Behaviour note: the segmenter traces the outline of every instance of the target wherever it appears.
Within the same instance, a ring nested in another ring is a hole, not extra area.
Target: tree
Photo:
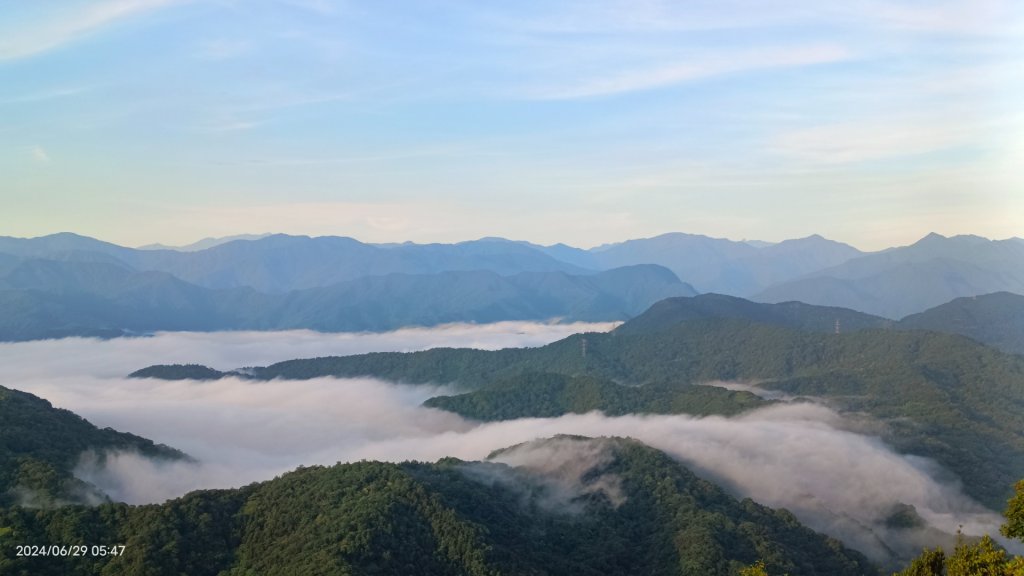
[[[893,576],[1024,576],[1024,557],[1008,557],[1005,550],[996,546],[993,540],[987,534],[974,544],[966,544],[961,534],[958,530],[957,543],[952,555],[947,558],[941,548],[926,550],[905,569]],[[1004,536],[1024,541],[1024,479],[1015,484],[1015,495],[1009,499],[1004,514],[1006,521],[999,530]],[[764,572],[741,572],[741,576],[761,576]]]
[[[754,564],[748,567],[742,568],[739,572],[738,576],[769,576],[763,560],[759,560]]]
[[[925,549],[921,555],[913,560],[910,566],[895,576],[942,576],[945,562],[945,555],[941,548],[937,548],[934,550]]]
[[[1008,521],[1001,527],[1000,531],[1004,536],[1024,541],[1024,479],[1015,484],[1015,494],[1008,502],[1004,515]]]

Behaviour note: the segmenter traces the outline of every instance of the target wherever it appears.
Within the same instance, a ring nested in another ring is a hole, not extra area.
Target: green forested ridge
[[[1008,292],[999,292],[990,294],[959,298],[917,314],[895,321],[845,308],[814,305],[793,301],[775,304],[755,302],[731,296],[716,294],[669,298],[652,305],[646,312],[630,320],[618,329],[618,333],[643,333],[672,328],[679,323],[708,318],[727,318],[744,319],[759,323],[823,333],[850,332],[865,329],[925,330],[967,336],[977,341],[1011,353],[1024,354],[1024,296]]]
[[[892,320],[844,308],[812,305],[793,301],[774,304],[755,302],[741,298],[720,294],[703,294],[698,296],[668,298],[655,303],[646,311],[618,328],[617,332],[621,334],[648,333],[672,328],[680,323],[703,319],[722,318],[744,319],[754,322],[816,332],[833,333],[837,327],[844,332],[873,328],[886,328],[893,324]]]
[[[185,458],[181,452],[134,435],[115,431],[109,428],[99,429],[70,411],[55,408],[47,401],[27,393],[0,387],[0,506],[21,502],[37,505],[45,505],[57,502],[99,499],[104,497],[96,489],[74,478],[72,472],[83,452],[93,449],[99,455],[108,450],[131,450],[150,457],[169,458]]]
[[[214,380],[224,377],[227,373],[223,372],[198,364],[176,364],[174,365],[160,365],[152,366],[133,372],[130,376],[140,378],[155,378],[167,380]]]
[[[468,418],[484,421],[491,421],[530,417],[554,417],[569,413],[583,413],[599,410],[607,415],[617,416],[635,413],[708,415],[712,414],[731,415],[769,403],[750,392],[730,391],[722,388],[674,383],[654,383],[641,386],[625,386],[600,377],[586,375],[570,376],[548,372],[544,373],[529,373],[501,380],[484,388],[458,395],[433,397],[423,405],[457,413]]]
[[[900,321],[898,326],[903,329],[924,329],[933,331],[963,334],[978,341],[1001,349],[1008,352],[1024,355],[1024,296],[1008,292],[1000,292],[991,294],[959,298],[921,313],[909,316]]]
[[[841,409],[866,412],[890,423],[884,438],[902,451],[932,457],[963,479],[967,492],[990,506],[1000,507],[1014,481],[1024,476],[1024,358],[1000,352],[960,336],[920,331],[864,330],[836,335],[807,332],[731,319],[699,319],[645,333],[630,333],[621,328],[610,333],[578,334],[540,348],[491,351],[460,349],[440,349],[411,353],[382,353],[288,361],[252,370],[253,377],[302,379],[323,376],[374,376],[407,383],[455,383],[470,391],[533,372],[593,376],[632,386],[674,386],[718,380],[763,380],[762,386],[801,395],[823,396]],[[528,414],[529,398],[523,398],[524,406],[500,408],[510,413]]]
[[[629,439],[575,440],[571,442],[600,442],[610,457],[599,460],[577,480],[584,485],[612,476],[620,483],[624,501],[613,502],[601,492],[581,490],[564,509],[550,505],[551,480],[538,473],[491,462],[469,463],[449,458],[434,464],[365,462],[299,469],[273,480],[235,490],[201,491],[164,504],[134,507],[120,504],[40,510],[13,508],[0,512],[0,573],[31,576],[105,574],[202,575],[294,574],[539,575],[735,575],[742,567],[762,558],[771,571],[795,576],[877,574],[865,558],[836,541],[802,527],[789,513],[734,499],[663,454]],[[124,544],[125,554],[116,558],[14,558],[14,546],[25,543]],[[526,446],[532,449],[564,437]]]

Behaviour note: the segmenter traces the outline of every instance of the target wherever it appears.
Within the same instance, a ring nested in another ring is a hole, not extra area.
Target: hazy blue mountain
[[[207,249],[218,245],[237,240],[258,240],[271,235],[268,232],[263,234],[243,234],[221,237],[208,237],[190,244],[179,246],[170,246],[157,243],[138,247],[139,250],[173,250],[187,252],[193,252]]]
[[[0,275],[4,275],[6,274],[20,263],[22,259],[10,254],[0,252]]]
[[[300,468],[275,479],[237,489],[200,491],[156,506],[103,505],[38,511],[19,508],[0,510],[0,535],[6,536],[0,554],[0,572],[40,576],[69,576],[111,574],[266,575],[332,574],[446,576],[489,576],[510,575],[733,576],[744,566],[763,559],[771,573],[798,576],[860,576],[879,573],[864,556],[800,524],[790,513],[735,498],[664,454],[632,440],[617,438],[592,439],[560,436],[494,452],[486,461],[470,462],[447,458],[435,463],[396,463],[366,462]],[[124,554],[69,558],[14,555],[15,546],[50,544],[57,537],[70,542],[123,544]],[[528,466],[502,463],[506,455],[527,460]],[[545,453],[561,457],[557,464],[544,463]]]
[[[605,267],[595,255],[592,250],[587,250],[560,243],[549,246],[544,246],[529,244],[529,245],[541,250],[555,259],[588,269],[599,269]],[[637,262],[632,262],[629,264],[634,264]]]
[[[235,240],[193,252],[173,250],[142,250],[122,247],[72,234],[64,233],[30,239],[0,237],[0,252],[23,258],[39,258],[55,260],[103,261],[127,265],[137,270],[166,272],[190,283],[209,288],[228,288],[249,287],[262,292],[274,293],[326,286],[367,276],[378,276],[395,273],[412,274],[434,274],[439,272],[484,270],[506,275],[528,272],[562,272],[581,274],[590,271],[555,259],[528,245],[500,239],[485,239],[454,244],[414,244],[376,245],[363,243],[351,238],[291,236],[277,234],[254,240]]]
[[[895,324],[889,320],[843,308],[818,306],[795,302],[775,304],[758,303],[736,297],[718,294],[705,294],[697,296],[669,298],[653,305],[647,311],[617,328],[616,333],[648,333],[671,328],[681,323],[697,320],[719,318],[742,319],[759,323],[824,333],[833,333],[837,327],[843,332],[872,328],[885,328]]]
[[[690,283],[700,292],[739,293],[727,279],[724,283],[721,278],[739,275],[739,267],[733,265],[734,260],[755,255],[759,249],[742,242],[681,233],[670,233],[651,238],[631,240],[620,243],[601,246],[590,250],[603,268],[646,262],[658,263],[665,266]]]
[[[736,241],[682,233],[670,233],[651,238],[631,240],[584,250],[561,245],[543,247],[545,252],[554,257],[583,267],[603,269],[633,264],[652,263],[663,265],[701,292],[713,292],[744,296],[757,292],[770,285],[844,262],[863,253],[852,247],[817,236],[784,241],[776,244]]]
[[[209,288],[251,287],[262,292],[277,292],[326,286],[366,276],[379,276],[393,273],[430,274],[448,271],[488,270],[505,276],[518,273],[559,271],[574,274],[640,264],[660,264],[701,291],[711,291],[746,296],[774,284],[839,264],[862,253],[851,247],[816,236],[773,244],[710,238],[705,236],[677,233],[607,245],[585,250],[561,244],[544,246],[492,237],[452,244],[366,244],[350,238],[273,235],[257,238],[207,239],[186,247],[170,249],[131,249],[67,233],[31,239],[0,238],[0,252],[23,258],[100,261],[125,264],[136,269],[167,272],[189,282]]]
[[[906,317],[896,325],[903,329],[919,329],[962,334],[983,343],[1017,354],[1024,354],[1024,296],[1007,292],[1000,292],[986,295],[959,298],[926,311]]]
[[[558,319],[596,321],[624,320],[638,314],[657,301],[667,297],[696,294],[693,289],[664,268],[652,265],[628,267],[594,274],[572,275],[561,272],[527,272],[505,277],[489,271],[447,272],[421,275],[399,274],[365,277],[327,287],[293,291],[283,294],[264,294],[249,288],[209,289],[189,283],[163,272],[139,272],[123,265],[94,262],[26,260],[0,278],[0,340],[23,340],[74,335],[107,337],[125,333],[164,330],[256,330],[305,328],[326,331],[383,331],[411,325],[434,325],[443,323]]]
[[[103,262],[113,264],[130,265],[135,250],[72,233],[60,233],[41,237],[27,239],[0,236],[0,252],[16,257],[20,260],[31,259],[42,259],[66,261]]]
[[[831,267],[862,255],[860,251],[846,244],[828,240],[818,234],[804,238],[788,240],[759,248],[755,255],[742,258],[738,262],[749,272],[749,287],[743,291],[748,295],[761,288],[816,271]]]
[[[0,252],[6,253],[25,258],[36,257],[44,257],[49,258],[57,254],[69,252],[95,252],[113,254],[124,252],[131,252],[131,248],[125,248],[109,243],[72,233],[65,232],[34,238],[17,238],[0,236]]]
[[[766,302],[800,301],[814,304],[845,307],[891,318],[899,318],[937,306],[958,297],[979,295],[1002,291],[1024,293],[1024,243],[1017,239],[994,241],[974,236],[958,236],[947,238],[934,233],[912,245],[866,255],[798,279],[773,286],[757,294],[753,299]]]

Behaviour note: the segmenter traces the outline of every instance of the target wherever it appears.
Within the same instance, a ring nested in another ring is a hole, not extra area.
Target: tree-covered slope
[[[0,506],[17,502],[46,505],[51,503],[102,499],[103,495],[94,488],[74,478],[72,473],[82,453],[91,450],[101,457],[107,451],[133,451],[149,457],[177,459],[187,457],[178,451],[134,435],[115,431],[109,428],[100,429],[70,411],[55,408],[47,401],[27,393],[0,387]]]
[[[423,405],[457,413],[465,417],[482,421],[493,421],[529,417],[555,417],[570,413],[584,413],[597,410],[612,416],[640,413],[654,414],[731,415],[769,403],[750,392],[728,390],[711,386],[695,386],[679,383],[655,383],[639,386],[625,386],[600,377],[584,375],[573,376],[551,373],[527,373],[519,376],[507,378],[485,387],[459,395],[434,397],[426,401]]]
[[[761,386],[824,398],[839,409],[866,412],[889,423],[885,438],[903,451],[934,458],[961,478],[969,493],[990,506],[999,507],[1013,482],[1024,475],[1024,358],[1000,352],[961,336],[919,331],[865,330],[837,335],[800,331],[737,320],[712,319],[687,322],[672,328],[636,334],[622,332],[578,334],[540,348],[487,351],[460,349],[440,349],[411,353],[384,353],[287,361],[251,371],[252,377],[302,379],[323,376],[374,376],[407,383],[454,383],[471,392],[531,372],[594,376],[631,386],[675,386],[721,380],[763,381]],[[500,409],[524,416],[537,406],[521,395],[522,404]],[[173,374],[176,367],[163,367],[152,370]],[[500,390],[475,397],[479,399],[505,393]],[[570,409],[575,402],[565,401],[555,405]]]
[[[961,334],[1011,353],[1024,354],[1024,295],[1007,292],[999,292],[991,294],[959,298],[921,313],[909,316],[900,321],[897,326],[902,329],[919,329]]]
[[[870,328],[885,328],[893,323],[887,319],[843,308],[812,305],[794,301],[775,304],[759,303],[736,297],[719,294],[704,294],[696,296],[670,298],[657,302],[642,314],[628,321],[617,329],[618,334],[650,333],[671,328],[681,323],[704,319],[722,318],[741,319],[759,323],[825,333],[852,331]]]
[[[45,510],[11,509],[0,513],[0,573],[37,576],[103,574],[202,575],[294,574],[538,575],[736,575],[741,567],[763,558],[774,574],[843,576],[878,573],[861,555],[800,525],[789,513],[734,499],[662,453],[630,440],[559,437],[502,450],[488,461],[471,463],[448,458],[435,464],[366,462],[299,469],[276,479],[236,490],[197,492],[162,505],[132,507],[118,504]],[[15,545],[39,543],[125,545],[121,556],[75,558],[14,557]],[[562,456],[553,467],[543,455],[554,451]]]

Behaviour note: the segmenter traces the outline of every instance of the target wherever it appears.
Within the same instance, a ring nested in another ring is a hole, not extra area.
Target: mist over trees
[[[13,574],[58,575],[140,572],[156,574],[304,574],[311,573],[479,575],[514,574],[700,574],[732,576],[743,566],[760,558],[773,570],[798,575],[836,574],[852,576],[875,573],[875,568],[861,555],[800,525],[789,513],[734,499],[661,453],[630,440],[563,437],[517,446],[476,464],[448,458],[434,464],[370,462],[303,468],[273,480],[235,490],[197,492],[158,506],[133,507],[120,504],[38,510],[15,508],[0,512],[0,531],[4,543],[0,571]],[[125,544],[124,554],[114,557],[53,558],[12,556],[7,550],[21,544],[48,540],[47,534],[60,534],[67,543],[98,541]],[[559,450],[563,458],[553,464],[544,455]],[[519,465],[500,463],[513,457]]]

